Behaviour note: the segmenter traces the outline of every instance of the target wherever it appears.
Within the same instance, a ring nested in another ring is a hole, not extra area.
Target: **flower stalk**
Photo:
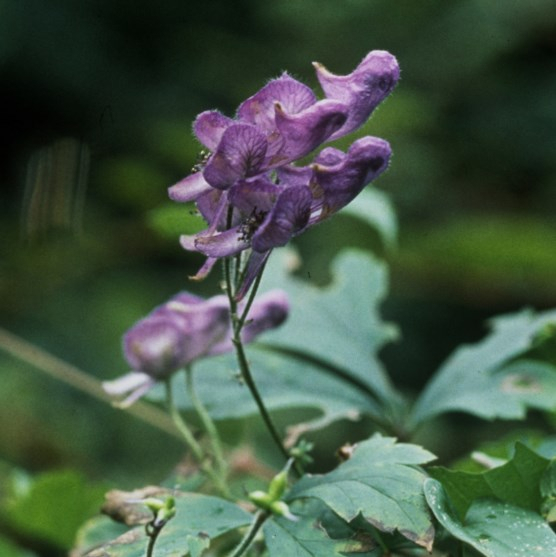
[[[232,276],[230,257],[224,259],[224,276],[230,307],[230,312],[232,323],[233,334],[232,339],[242,379],[248,387],[268,431],[275,444],[286,460],[289,460],[289,455],[275,426],[254,381],[246,355],[241,337],[241,333],[246,321],[249,310],[255,298],[262,275],[262,270],[258,275],[250,291],[246,305],[242,315],[238,315],[238,303],[236,297],[236,290]]]

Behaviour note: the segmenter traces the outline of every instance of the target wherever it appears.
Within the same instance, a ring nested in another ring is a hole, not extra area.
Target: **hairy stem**
[[[234,550],[229,557],[239,557],[245,553],[249,548],[253,542],[258,532],[268,517],[268,513],[264,511],[258,511],[255,516],[253,521],[249,529],[243,538]]]

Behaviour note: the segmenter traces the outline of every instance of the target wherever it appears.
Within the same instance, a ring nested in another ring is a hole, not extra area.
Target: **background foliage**
[[[187,276],[201,260],[180,250],[176,234],[199,225],[167,201],[165,188],[189,172],[199,150],[189,130],[195,113],[214,106],[231,115],[240,101],[285,69],[312,86],[317,84],[309,61],[318,60],[338,74],[351,70],[369,49],[388,49],[398,57],[403,73],[398,89],[361,132],[386,137],[396,153],[390,170],[375,185],[390,196],[401,224],[396,248],[351,216],[341,216],[308,232],[296,243],[303,261],[300,275],[319,285],[329,281],[332,256],[346,245],[372,251],[390,265],[390,292],[382,314],[400,327],[400,341],[382,348],[381,357],[398,384],[410,395],[419,391],[435,368],[458,343],[482,338],[484,318],[530,305],[539,309],[555,307],[556,237],[556,95],[556,8],[553,0],[348,1],[314,0],[167,2],[88,0],[0,0],[0,105],[7,144],[0,154],[0,325],[104,380],[124,372],[119,337],[134,321],[176,291],[188,287]],[[79,469],[93,483],[87,502],[103,481],[129,487],[165,477],[182,453],[177,441],[0,352],[0,433],[1,485],[21,485],[21,470],[38,473],[67,468]],[[425,430],[428,448],[448,461],[481,440],[500,435],[502,428],[456,414]],[[0,526],[10,540],[55,555],[68,541],[8,524],[0,512]],[[329,453],[345,440],[345,424],[328,435]],[[258,436],[257,429],[248,420],[239,434],[235,422],[233,435]],[[350,440],[366,436],[364,423],[350,426]],[[213,292],[217,276],[197,288]],[[364,290],[369,276],[351,277]],[[529,426],[544,425],[539,416],[532,414]],[[11,497],[0,491],[4,507]]]

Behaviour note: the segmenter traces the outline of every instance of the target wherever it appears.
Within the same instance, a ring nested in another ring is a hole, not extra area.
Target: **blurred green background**
[[[359,133],[388,138],[395,152],[390,170],[375,185],[389,195],[401,221],[398,248],[389,252],[353,220],[344,216],[310,231],[296,242],[314,279],[325,282],[328,263],[336,251],[349,244],[377,251],[391,263],[391,294],[383,314],[400,325],[403,339],[382,353],[398,384],[409,392],[417,390],[456,344],[482,337],[484,318],[528,305],[540,308],[556,306],[556,0],[270,0],[207,0],[203,2],[126,0],[0,0],[0,102],[4,140],[0,165],[0,325],[102,380],[127,371],[120,350],[120,336],[133,322],[176,291],[189,287],[200,293],[214,293],[217,274],[206,283],[191,285],[186,279],[203,260],[179,248],[178,234],[199,225],[183,207],[174,207],[166,198],[166,188],[190,172],[200,147],[191,135],[191,123],[197,112],[216,107],[230,116],[243,99],[285,70],[312,86],[318,87],[310,61],[319,61],[336,73],[349,73],[370,49],[387,49],[398,57],[403,76],[397,90]],[[89,478],[129,487],[163,478],[182,453],[177,440],[37,371],[0,351],[0,462],[32,472],[73,466]]]

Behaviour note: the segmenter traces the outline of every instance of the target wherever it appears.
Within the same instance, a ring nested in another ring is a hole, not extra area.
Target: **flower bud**
[[[285,517],[289,520],[298,522],[299,518],[291,512],[288,505],[283,501],[274,501],[270,506],[270,512],[276,515]]]

